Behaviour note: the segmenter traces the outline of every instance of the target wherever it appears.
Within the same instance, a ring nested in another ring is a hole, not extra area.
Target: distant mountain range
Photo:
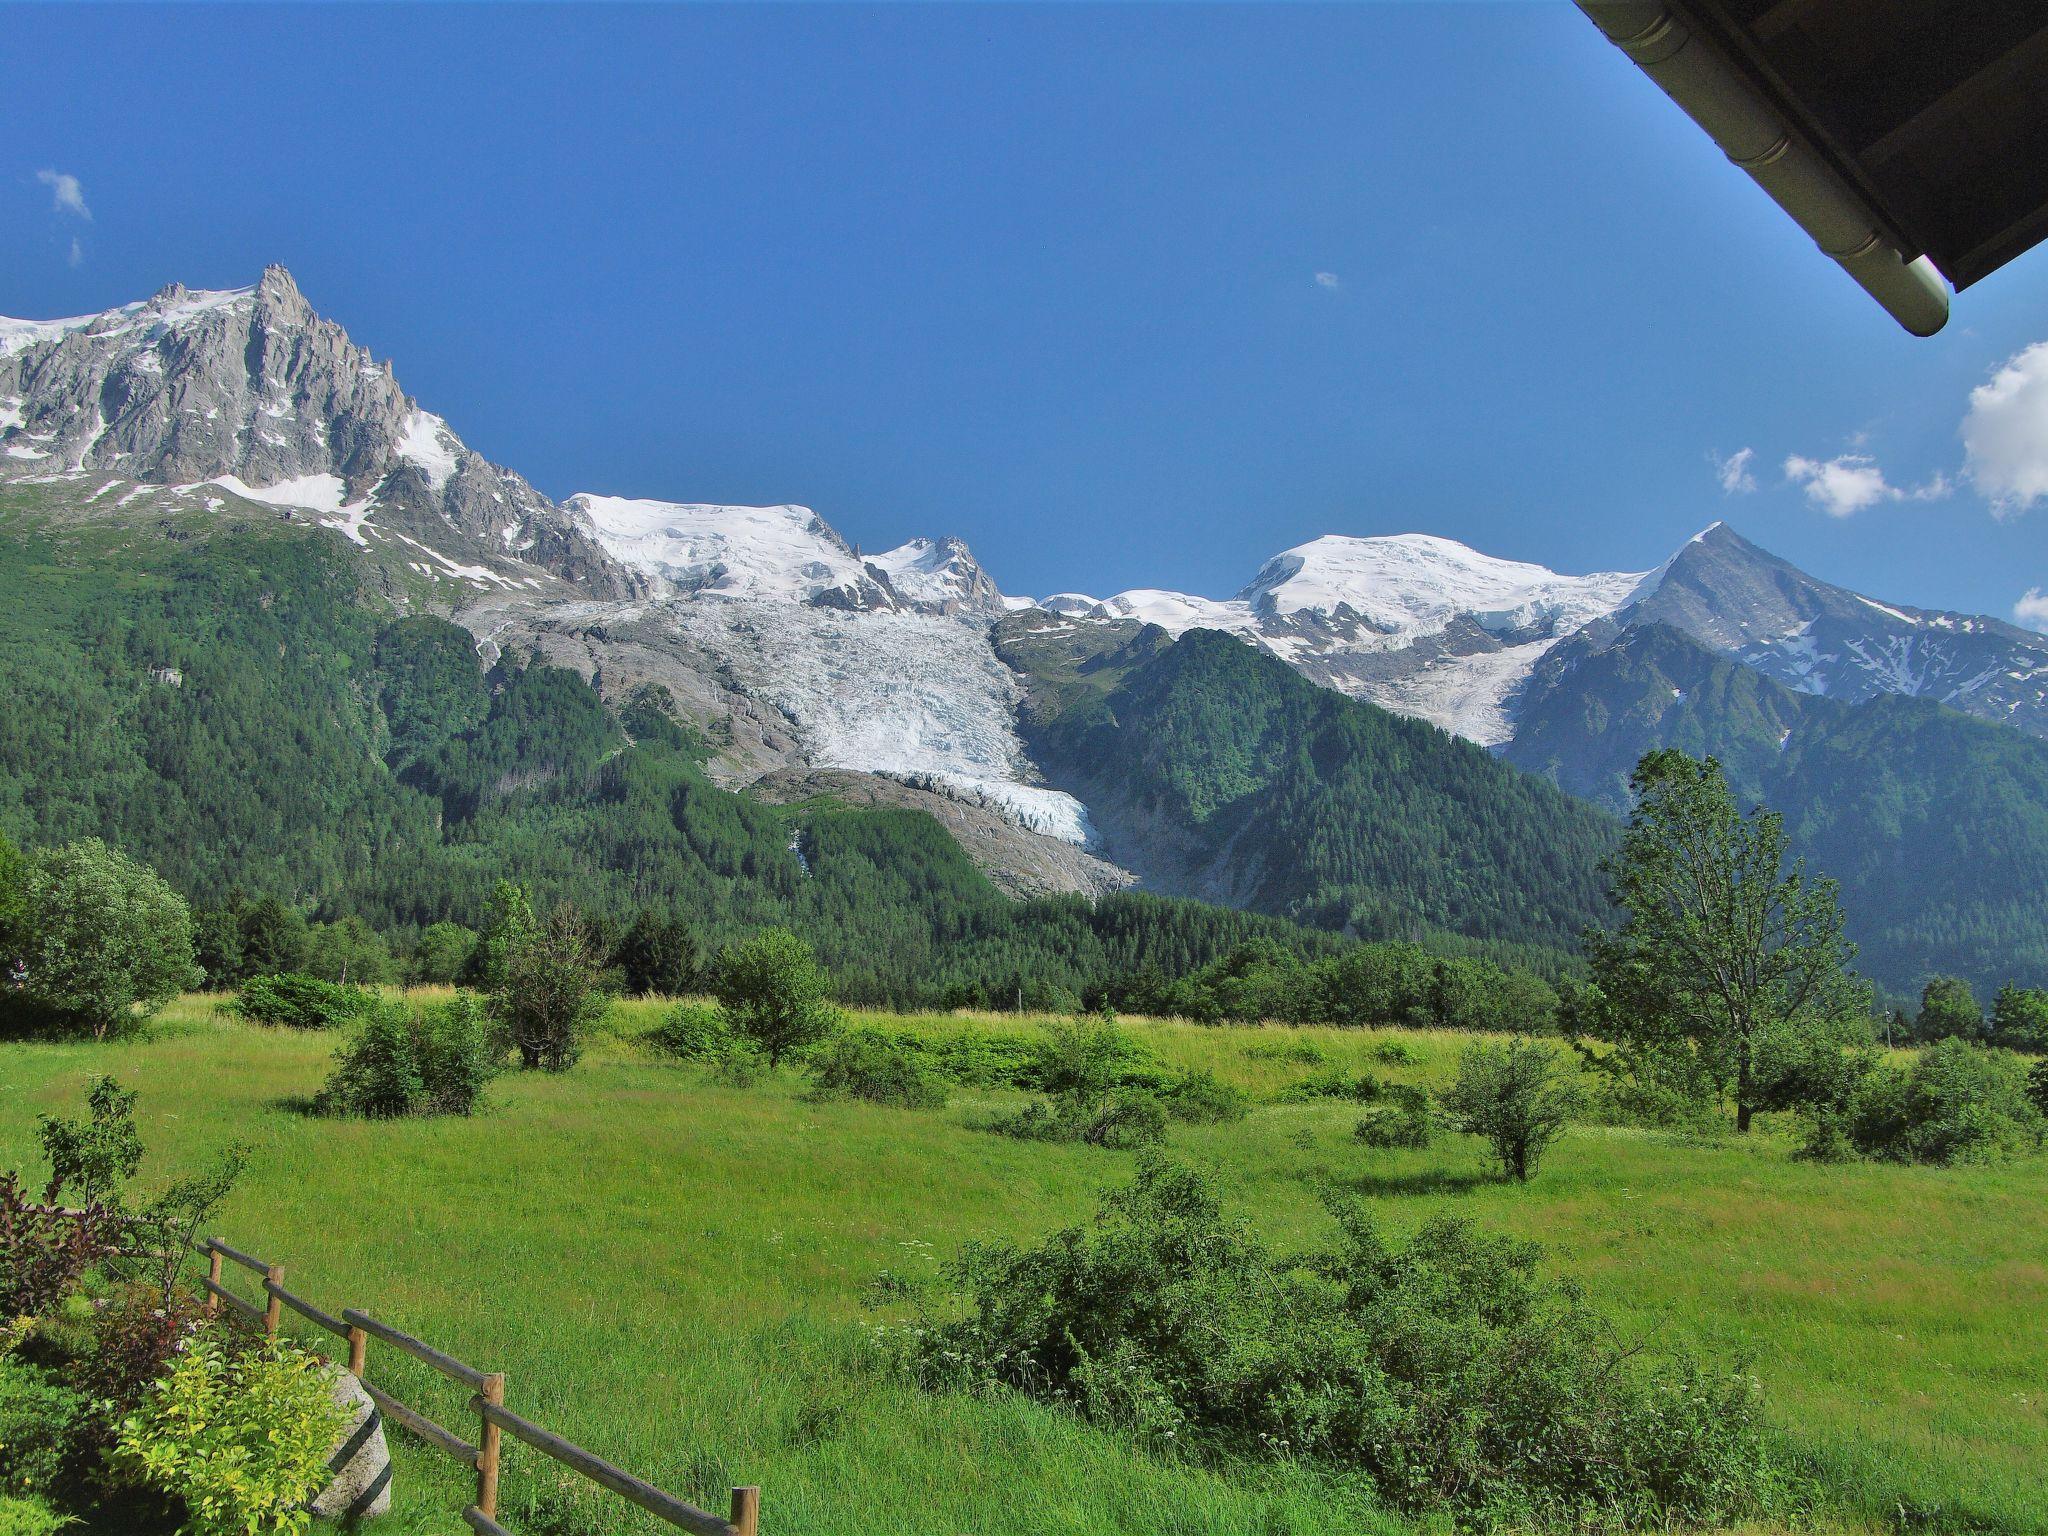
[[[1598,910],[1596,864],[1614,823],[1529,781],[1531,774],[1609,812],[1625,810],[1627,772],[1644,749],[1666,744],[1721,756],[1743,795],[1780,806],[1815,863],[1840,876],[1873,973],[1902,986],[1933,968],[2048,980],[2048,860],[2048,745],[2048,639],[1993,619],[1881,603],[1807,576],[1717,523],[1652,571],[1568,576],[1423,534],[1321,538],[1274,556],[1229,600],[1152,590],[1007,596],[958,538],[924,539],[865,553],[806,507],[722,507],[585,493],[555,503],[511,469],[486,463],[272,267],[254,288],[200,293],[173,285],[143,303],[67,321],[0,321],[0,485],[11,524],[116,528],[183,541],[253,521],[341,539],[371,605],[450,618],[470,633],[481,666],[534,656],[580,673],[613,705],[657,684],[708,745],[715,780],[781,802],[818,795],[931,812],[1005,890],[1102,892],[1132,882],[1360,931],[1435,931],[1476,941],[1562,946]],[[1378,716],[1380,708],[1440,727],[1465,743]],[[18,782],[0,805],[30,806],[42,791]],[[17,809],[12,830],[37,836],[35,817]]]

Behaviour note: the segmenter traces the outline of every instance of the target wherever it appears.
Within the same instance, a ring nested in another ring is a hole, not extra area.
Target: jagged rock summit
[[[88,317],[45,322],[0,319],[0,434],[9,471],[45,478],[103,472],[139,483],[192,489],[210,485],[255,502],[304,510],[362,545],[372,537],[410,544],[421,568],[481,585],[529,580],[513,564],[538,568],[604,595],[630,597],[642,584],[605,554],[587,529],[510,470],[490,464],[399,387],[392,368],[353,343],[340,326],[316,314],[284,267],[274,265],[250,288],[198,292],[173,283],[145,301]]]

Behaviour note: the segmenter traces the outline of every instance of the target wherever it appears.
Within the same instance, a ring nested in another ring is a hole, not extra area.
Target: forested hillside
[[[1521,730],[1507,757],[1573,791],[1618,809],[1626,805],[1628,773],[1642,753],[1660,745],[1718,757],[1743,804],[1766,803],[1782,812],[1794,845],[1818,871],[1838,878],[1861,969],[1892,988],[1913,991],[1932,972],[1960,974],[1987,991],[2010,979],[2033,985],[2048,975],[2048,746],[2017,731],[1978,721],[1926,700],[1883,695],[1853,705],[1792,689],[1663,625],[1645,625],[1605,646],[1583,636],[1547,657],[1523,706]]]
[[[1613,819],[1432,726],[1316,686],[1275,658],[1216,631],[1194,630],[1173,641],[1155,626],[1076,627],[1025,615],[998,630],[1003,655],[1035,680],[1025,734],[1055,783],[1086,800],[1104,830],[1111,856],[1177,889],[1318,925],[1382,938],[1434,932],[1501,947],[1564,948],[1606,911],[1599,863],[1616,834]]]
[[[272,895],[324,917],[352,914],[399,935],[444,918],[474,923],[501,875],[602,916],[650,906],[683,912],[711,945],[764,924],[789,923],[814,939],[849,997],[899,1001],[1073,993],[1108,974],[1149,970],[1182,975],[1257,937],[1306,956],[1328,952],[1332,940],[1265,917],[1140,896],[1013,903],[999,894],[929,816],[898,810],[768,806],[715,786],[702,771],[692,733],[647,693],[615,713],[577,673],[509,659],[484,673],[463,630],[436,618],[394,618],[356,586],[363,569],[332,536],[253,525],[219,530],[204,518],[143,530],[46,521],[10,490],[0,513],[0,765],[0,834],[31,845],[99,835],[154,865],[196,902],[218,903],[233,893]]]

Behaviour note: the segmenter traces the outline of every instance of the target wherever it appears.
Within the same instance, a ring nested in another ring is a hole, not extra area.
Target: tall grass
[[[356,1304],[485,1368],[507,1371],[511,1406],[670,1489],[718,1509],[731,1483],[761,1482],[770,1532],[956,1535],[1407,1531],[1400,1522],[1334,1504],[1305,1474],[1226,1474],[1160,1459],[1056,1412],[1013,1401],[929,1397],[882,1371],[865,1290],[878,1271],[925,1269],[968,1237],[1032,1239],[1090,1213],[1102,1188],[1129,1177],[1126,1155],[991,1136],[974,1125],[1018,1096],[967,1089],[943,1112],[806,1101],[795,1073],[736,1088],[636,1048],[659,1005],[619,1004],[607,1039],[571,1074],[503,1079],[481,1118],[370,1123],[303,1118],[285,1104],[324,1078],[333,1040],[241,1026],[188,999],[146,1043],[0,1046],[0,1167],[32,1164],[35,1113],[70,1109],[102,1070],[141,1088],[149,1183],[183,1170],[231,1137],[251,1143],[252,1168],[223,1219],[221,1236],[286,1266],[288,1285],[330,1309]],[[1358,1189],[1395,1230],[1450,1208],[1538,1239],[1629,1332],[1749,1357],[1782,1424],[1825,1465],[1850,1529],[1889,1527],[2048,1531],[2048,1330],[2048,1162],[1965,1170],[1799,1164],[1776,1129],[1737,1144],[1589,1126],[1567,1134],[1528,1188],[1501,1183],[1478,1144],[1452,1137],[1427,1152],[1368,1150],[1352,1140],[1355,1104],[1270,1102],[1317,1064],[1423,1083],[1447,1077],[1464,1040],[1436,1033],[1226,1028],[1126,1021],[1163,1062],[1208,1068],[1263,1101],[1243,1123],[1174,1129],[1174,1151],[1209,1167],[1277,1245],[1322,1234],[1318,1182]],[[523,1533],[651,1529],[617,1500],[557,1509],[577,1491],[535,1454],[510,1452],[506,1522]],[[467,1483],[453,1464],[401,1444],[394,1531],[453,1531]],[[373,1360],[459,1429],[463,1393],[371,1346]],[[1000,1016],[878,1019],[911,1031],[1030,1028]],[[1408,1045],[1415,1063],[1389,1067],[1373,1054],[1388,1039]]]

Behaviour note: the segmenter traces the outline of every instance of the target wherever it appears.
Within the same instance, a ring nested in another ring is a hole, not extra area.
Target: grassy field
[[[730,1483],[763,1484],[765,1529],[790,1536],[1322,1532],[1412,1529],[1331,1506],[1308,1477],[1282,1470],[1255,1481],[1143,1455],[1115,1436],[1023,1403],[930,1397],[881,1372],[865,1288],[880,1270],[918,1271],[972,1236],[1033,1237],[1083,1218],[1132,1165],[1122,1153],[1010,1141],[974,1127],[1016,1095],[964,1093],[939,1112],[805,1102],[797,1074],[738,1088],[645,1055],[629,1038],[659,1017],[652,1005],[619,1005],[609,1037],[566,1077],[507,1077],[477,1120],[370,1123],[306,1119],[286,1103],[319,1085],[335,1041],[230,1024],[197,998],[173,1007],[153,1040],[108,1046],[0,1044],[0,1166],[34,1167],[34,1115],[75,1109],[91,1076],[109,1070],[143,1091],[148,1183],[189,1167],[230,1138],[254,1153],[219,1235],[286,1266],[289,1286],[331,1310],[355,1304],[508,1378],[509,1405],[670,1489],[720,1509]],[[1396,1230],[1450,1208],[1539,1240],[1626,1329],[1750,1359],[1783,1425],[1822,1461],[1846,1503],[1839,1529],[2048,1531],[2048,1161],[1962,1170],[1802,1165],[1770,1128],[1744,1145],[1589,1126],[1571,1132],[1527,1189],[1497,1182],[1476,1142],[1450,1136],[1429,1152],[1371,1151],[1352,1140],[1356,1105],[1269,1101],[1314,1066],[1276,1058],[1275,1046],[1310,1041],[1334,1064],[1411,1082],[1442,1079],[1463,1041],[1440,1034],[1126,1023],[1165,1062],[1209,1067],[1262,1099],[1242,1124],[1174,1128],[1173,1152],[1210,1168],[1274,1240],[1320,1236],[1319,1181],[1357,1188]],[[529,1451],[509,1453],[506,1522],[522,1533],[653,1529],[615,1499],[579,1494]],[[401,1444],[394,1532],[454,1532],[466,1481],[453,1465]],[[459,1389],[406,1374],[409,1398],[462,1428]],[[1388,1038],[1411,1046],[1415,1065],[1389,1068],[1369,1057]],[[962,1027],[949,1019],[890,1021],[918,1030]]]

